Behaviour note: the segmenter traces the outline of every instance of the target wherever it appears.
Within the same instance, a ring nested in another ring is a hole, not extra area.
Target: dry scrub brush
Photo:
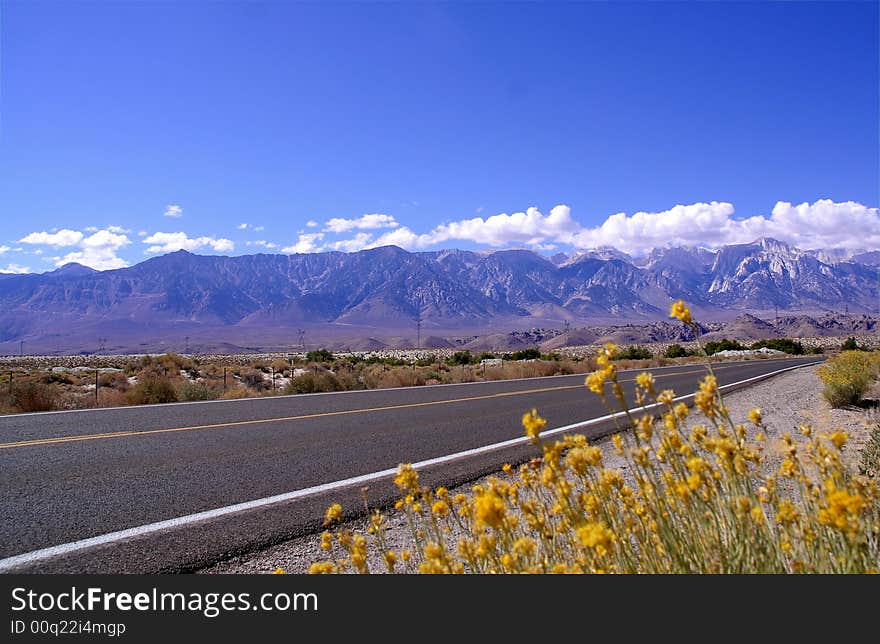
[[[818,369],[818,375],[824,384],[823,395],[829,404],[833,407],[840,407],[857,404],[863,398],[880,371],[880,352],[867,352],[859,350],[844,351],[837,356],[829,360]]]

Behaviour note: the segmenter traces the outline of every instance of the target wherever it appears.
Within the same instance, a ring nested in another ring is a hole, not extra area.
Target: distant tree
[[[653,358],[653,353],[645,347],[633,345],[617,352],[613,358],[614,360],[629,359],[648,359]]]
[[[676,358],[685,357],[691,354],[683,347],[679,344],[676,343],[669,346],[666,350],[664,354],[666,358]]]
[[[841,350],[846,351],[855,351],[864,350],[859,346],[854,337],[848,337],[841,346]]]
[[[313,350],[306,353],[306,361],[311,362],[331,362],[335,359],[333,353],[326,349],[322,348],[323,349]]]
[[[473,360],[472,353],[468,350],[462,350],[454,353],[447,361],[450,365],[465,365],[470,364]]]
[[[541,355],[539,350],[535,348],[529,348],[527,349],[519,350],[513,353],[510,357],[511,360],[528,360],[539,359]]]
[[[805,351],[803,346],[799,341],[795,341],[787,338],[772,338],[758,341],[752,344],[750,348],[753,349],[767,348],[776,350],[793,355],[803,355]]]
[[[732,350],[744,350],[747,348],[737,341],[725,338],[719,341],[710,341],[705,344],[704,348],[707,355],[712,355],[721,351]]]

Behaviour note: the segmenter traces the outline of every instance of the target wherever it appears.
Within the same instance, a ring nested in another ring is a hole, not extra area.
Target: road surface
[[[435,484],[461,482],[497,468],[502,462],[527,459],[535,448],[523,442],[485,451],[479,448],[522,437],[521,415],[535,406],[553,429],[608,415],[608,409],[583,386],[584,374],[482,383],[16,415],[0,418],[0,572],[158,572],[191,570],[221,558],[258,548],[317,529],[324,509],[338,499],[351,511],[361,506],[361,489],[368,484],[371,505],[388,504],[395,495],[387,475],[370,477],[406,462],[418,462],[475,449],[473,454],[424,466],[424,479]],[[817,362],[816,357],[728,362],[716,367],[720,384],[736,383],[793,366]],[[661,388],[673,388],[679,396],[692,393],[706,369],[701,365],[681,365],[652,370]],[[590,435],[609,433],[613,421],[601,421],[577,430]],[[636,372],[621,372],[621,380],[630,392]],[[89,538],[87,544],[68,545]]]

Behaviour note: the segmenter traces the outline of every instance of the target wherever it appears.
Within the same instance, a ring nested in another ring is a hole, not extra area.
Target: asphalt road
[[[19,415],[0,417],[0,558],[10,570],[10,557],[88,538],[394,468],[398,463],[427,460],[522,436],[521,414],[535,406],[552,429],[608,414],[598,397],[585,390],[582,375],[470,384]],[[327,503],[341,498],[348,509],[360,506],[361,485],[356,482],[299,498],[121,539],[97,547],[81,548],[28,562],[17,561],[11,569],[33,572],[138,572],[191,570],[212,561],[314,530]],[[525,459],[534,447],[521,445],[425,467],[427,481],[450,483],[467,480],[508,460]],[[724,363],[716,368],[722,386],[792,366],[816,361],[815,357]],[[662,388],[673,388],[678,395],[692,393],[706,368],[699,365],[652,369]],[[387,478],[370,483],[370,504],[387,504],[395,494]],[[628,391],[637,372],[623,372],[621,378]],[[609,432],[610,423],[589,428],[593,434]]]

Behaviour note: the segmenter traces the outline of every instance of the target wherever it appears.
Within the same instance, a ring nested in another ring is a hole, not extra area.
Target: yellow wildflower
[[[650,372],[640,372],[636,377],[636,381],[637,385],[641,387],[650,393],[653,393],[654,389],[655,380],[653,376]]]
[[[530,413],[523,414],[522,423],[526,431],[526,435],[530,438],[532,443],[537,443],[538,441],[541,430],[546,426],[546,420],[539,416],[536,409],[532,409]]]
[[[777,508],[776,521],[784,526],[792,523],[798,519],[799,514],[796,508],[792,502],[786,499],[782,499],[779,503]]]
[[[679,320],[686,324],[692,324],[693,322],[691,311],[689,309],[682,300],[678,300],[671,305],[669,316],[670,318],[674,318]]]
[[[675,395],[673,390],[668,389],[660,392],[657,398],[658,403],[669,405],[674,401]]]
[[[527,557],[531,557],[534,553],[536,549],[536,542],[531,537],[519,537],[514,543],[512,548],[513,552],[520,556]]]
[[[577,529],[577,535],[582,545],[588,548],[595,550],[598,554],[602,554],[612,546],[615,538],[614,533],[608,529],[601,522],[591,522],[585,524]]]
[[[449,513],[449,507],[447,503],[443,500],[438,500],[433,504],[431,509],[433,514],[444,517]]]
[[[506,507],[503,499],[496,494],[493,490],[478,495],[475,501],[476,517],[479,523],[495,528],[500,527],[502,524],[506,515]]]
[[[828,437],[830,441],[834,444],[837,450],[840,451],[848,440],[848,434],[845,432],[839,430],[834,432]]]
[[[331,524],[336,521],[340,520],[343,515],[343,510],[341,505],[337,503],[334,503],[326,510],[324,520],[324,525],[327,526]]]
[[[313,575],[318,574],[331,574],[336,572],[336,567],[330,562],[319,562],[311,564],[308,572]]]
[[[395,485],[403,492],[407,492],[414,493],[418,491],[418,474],[410,463],[404,463],[399,465],[396,476],[394,480]]]
[[[818,516],[819,523],[847,532],[853,536],[858,528],[858,517],[865,505],[865,500],[860,494],[852,494],[845,490],[838,489],[834,483],[826,480],[827,499],[826,506],[819,511]]]
[[[603,370],[598,370],[588,375],[585,380],[585,384],[590,390],[592,392],[598,395],[604,395],[604,389],[607,379],[606,372]]]

